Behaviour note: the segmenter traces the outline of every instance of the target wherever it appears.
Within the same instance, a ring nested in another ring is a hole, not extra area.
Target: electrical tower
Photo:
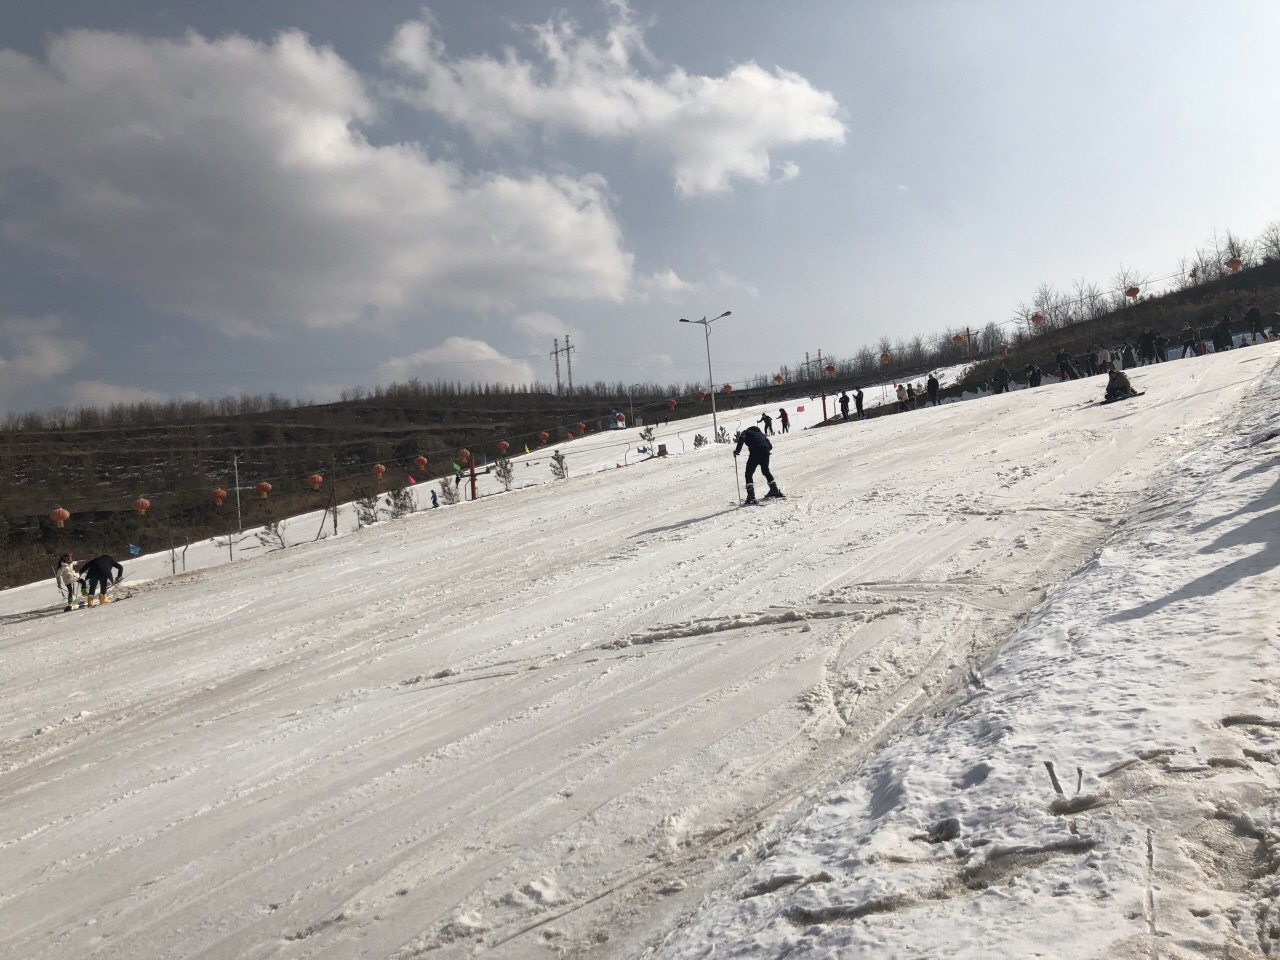
[[[558,338],[553,339],[553,350],[551,355],[555,362],[556,390],[557,395],[563,395],[560,372],[560,355],[564,354],[566,361],[568,380],[568,390],[571,395],[573,388],[571,358],[571,353],[576,349],[570,343],[570,338],[566,334],[564,348],[560,347]]]

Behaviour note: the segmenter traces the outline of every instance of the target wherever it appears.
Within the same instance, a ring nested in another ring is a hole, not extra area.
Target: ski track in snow
[[[893,730],[952,699],[1054,586],[1074,574],[1136,509],[1176,454],[1212,439],[1276,360],[1272,346],[1140,370],[1144,405],[1083,406],[1102,391],[1101,378],[777,437],[773,467],[782,487],[804,495],[758,512],[724,508],[731,463],[723,446],[534,487],[228,565],[136,584],[128,601],[99,610],[0,624],[0,954],[22,958],[277,957],[633,956],[661,938],[703,896],[744,875],[769,836],[856,771]],[[570,466],[592,446],[569,446]]]

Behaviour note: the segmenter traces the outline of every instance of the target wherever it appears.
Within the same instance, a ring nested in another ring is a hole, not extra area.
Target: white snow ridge
[[[740,511],[728,449],[691,443],[700,421],[657,432],[673,455],[637,463],[635,430],[567,443],[570,479],[551,482],[544,452],[524,457],[509,495],[486,478],[480,500],[394,520],[215,566],[221,554],[193,548],[191,572],[166,576],[168,556],[129,560],[128,601],[69,614],[34,615],[56,601],[49,583],[0,593],[0,956],[19,958],[602,958],[1265,957],[1275,955],[1280,724],[1276,563],[1280,556],[1280,348],[1268,345],[1132,371],[1143,398],[1100,407],[1100,377],[811,431],[818,402],[795,397],[721,418],[732,430],[781,405],[807,407],[774,442],[773,472],[792,499]],[[320,516],[291,526],[308,542]]]

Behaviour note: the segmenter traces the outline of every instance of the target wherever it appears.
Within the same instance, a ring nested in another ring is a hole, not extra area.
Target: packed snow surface
[[[512,493],[485,474],[477,500],[358,528],[348,508],[335,535],[320,512],[285,525],[283,537],[241,541],[233,564],[224,544],[126,561],[121,603],[61,614],[50,582],[0,595],[0,956],[29,958],[700,957],[1268,956],[1279,921],[1273,858],[1280,702],[1276,689],[1277,347],[1269,345],[1133,371],[1142,398],[1101,406],[1102,377],[813,430],[818,403],[791,397],[792,433],[774,436],[773,470],[789,499],[741,510],[729,447],[692,443],[710,420],[660,427],[652,444],[630,430],[565,443],[570,479],[551,481],[545,450],[518,459]],[[756,419],[763,407],[720,417],[732,431]]]

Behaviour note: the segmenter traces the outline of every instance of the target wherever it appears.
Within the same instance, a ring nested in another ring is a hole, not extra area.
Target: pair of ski
[[[773,501],[783,501],[789,498],[785,495],[774,497],[766,497],[751,501],[731,502],[731,505],[742,507],[753,507],[764,506]]]

